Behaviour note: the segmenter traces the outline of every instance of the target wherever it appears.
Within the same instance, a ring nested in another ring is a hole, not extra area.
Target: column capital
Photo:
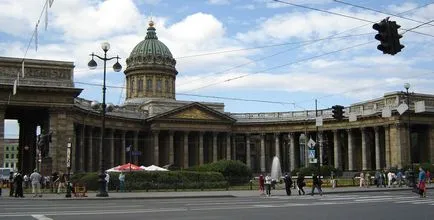
[[[374,126],[373,128],[375,132],[379,132],[380,127],[378,126]]]
[[[331,131],[334,133],[338,133],[339,131],[339,129],[335,129]]]
[[[361,132],[365,132],[367,129],[367,127],[360,127]]]

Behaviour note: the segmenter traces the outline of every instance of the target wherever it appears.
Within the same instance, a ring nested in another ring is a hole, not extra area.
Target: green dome
[[[155,31],[156,30],[153,26],[153,22],[151,21],[147,30],[147,34],[144,40],[137,44],[131,52],[129,57],[127,60],[127,65],[131,66],[143,64],[160,64],[164,65],[175,66],[176,62],[173,58],[172,54],[166,45],[160,41],[159,41]]]

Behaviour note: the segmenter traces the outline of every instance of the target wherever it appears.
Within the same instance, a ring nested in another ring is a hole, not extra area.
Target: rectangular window
[[[11,155],[11,159],[14,159],[14,156],[16,155],[12,154]]]
[[[9,167],[9,163],[5,163],[5,167],[8,168]]]
[[[168,81],[166,78],[165,82],[165,86],[167,94],[168,93],[170,93],[169,79]]]
[[[7,159],[9,159],[9,154],[6,154],[5,157]]]
[[[13,147],[12,146],[11,151],[14,151],[15,149],[15,147]]]
[[[148,79],[147,82],[146,88],[148,91],[152,91],[152,79]]]
[[[162,90],[162,81],[163,80],[159,79],[157,81],[157,91],[161,92]]]
[[[138,82],[137,88],[138,92],[143,92],[143,79],[139,79]]]
[[[14,168],[15,164],[14,166],[14,163],[11,163],[11,168]]]
[[[9,151],[9,147],[7,145],[6,147],[6,151]]]

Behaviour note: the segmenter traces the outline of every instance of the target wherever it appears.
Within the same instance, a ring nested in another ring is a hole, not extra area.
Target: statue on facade
[[[43,130],[37,137],[37,147],[39,151],[41,154],[41,158],[45,158],[48,156],[49,150],[49,143],[51,143],[52,138],[52,134],[53,132],[46,133],[45,134]]]

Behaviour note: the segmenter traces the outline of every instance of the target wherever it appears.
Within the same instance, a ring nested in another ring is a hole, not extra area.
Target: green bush
[[[317,166],[311,166],[307,167],[303,167],[294,169],[291,173],[291,175],[295,176],[298,172],[299,173],[304,176],[310,176],[313,174],[318,174],[318,170]],[[330,176],[332,171],[335,173],[335,177],[338,176],[342,175],[342,171],[337,169],[332,166],[321,166],[320,171],[321,169],[321,175],[325,177],[329,177]]]
[[[216,162],[202,165],[194,168],[191,168],[198,171],[205,172],[220,172],[231,185],[236,185],[248,183],[252,177],[252,172],[250,168],[240,161],[230,160],[221,160]]]
[[[148,190],[171,189],[182,189],[187,188],[192,189],[215,188],[221,188],[226,187],[227,183],[223,175],[217,172],[204,172],[182,171],[171,171],[167,172],[139,172],[125,173],[126,190]],[[71,177],[72,183],[83,183],[87,185],[88,190],[97,190],[99,186],[98,183],[98,173],[87,173],[85,174],[76,174]],[[119,173],[110,173],[109,190],[115,190],[119,188]]]

